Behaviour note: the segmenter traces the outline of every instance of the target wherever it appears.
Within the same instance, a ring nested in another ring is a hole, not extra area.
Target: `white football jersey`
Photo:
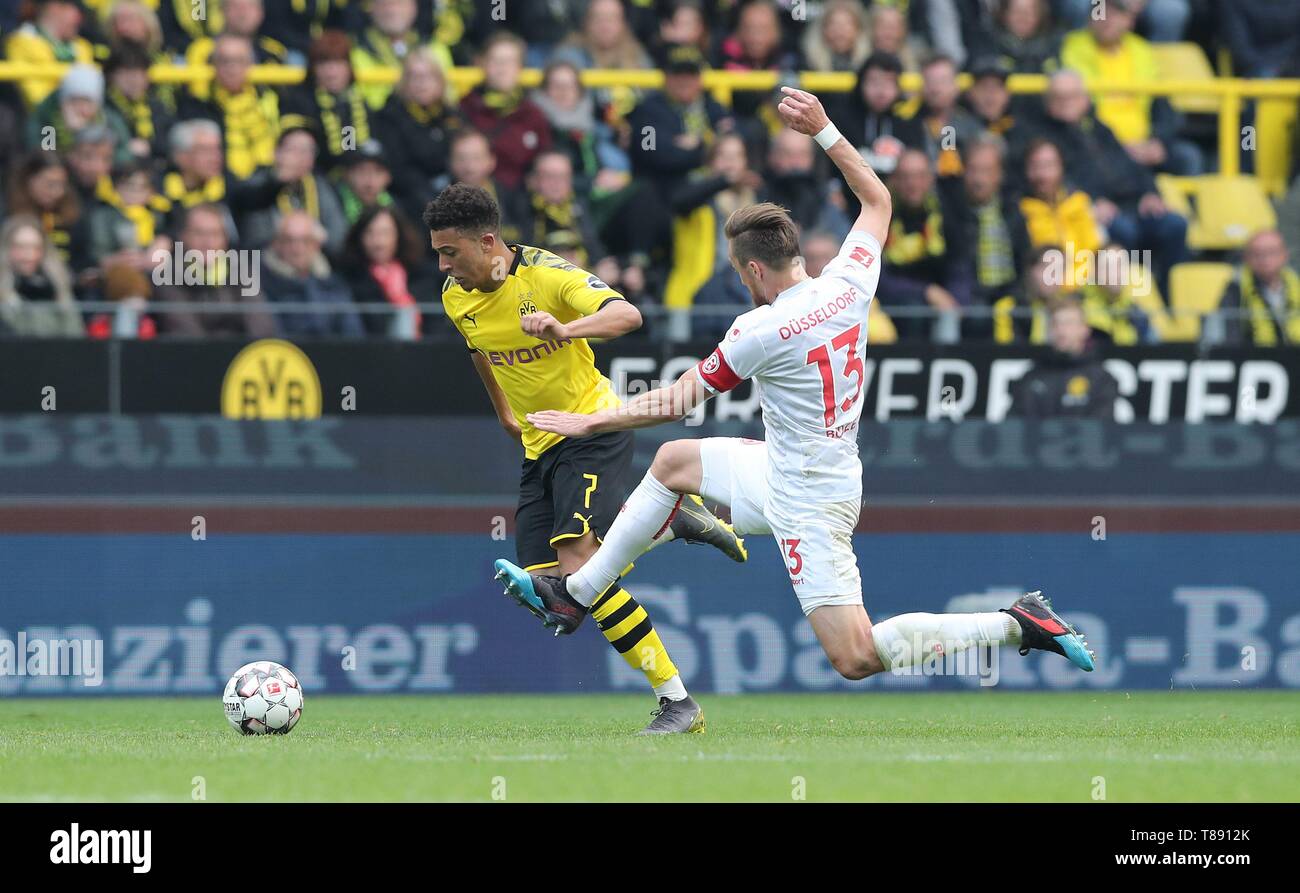
[[[774,302],[739,316],[713,353],[697,365],[698,374],[710,391],[728,391],[751,377],[759,391],[766,434],[769,496],[816,503],[860,499],[862,471],[856,442],[866,380],[864,361],[867,340],[868,314],[880,274],[880,245],[873,236],[854,230],[819,277],[805,280],[780,293]]]

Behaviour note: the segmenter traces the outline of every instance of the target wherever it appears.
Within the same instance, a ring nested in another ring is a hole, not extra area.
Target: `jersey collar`
[[[514,251],[514,258],[510,269],[507,275],[515,275],[523,260],[523,245],[507,243],[507,247]]]
[[[794,293],[807,284],[813,281],[813,276],[796,283],[788,288],[778,293],[772,304]]]

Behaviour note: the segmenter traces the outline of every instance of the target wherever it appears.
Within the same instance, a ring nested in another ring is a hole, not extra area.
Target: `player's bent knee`
[[[835,671],[848,680],[860,680],[883,670],[884,666],[878,654],[873,635],[871,622],[860,604],[827,604],[816,607],[809,615],[809,619],[828,659]]]
[[[846,641],[837,642],[824,649],[833,668],[843,677],[850,680],[860,680],[882,671],[884,667],[876,651],[875,645],[868,626],[863,635],[850,637]]]
[[[667,488],[681,492],[690,491],[689,471],[699,465],[699,446],[697,441],[686,440],[670,441],[660,446],[650,468],[650,473]]]
[[[865,658],[865,656],[857,653],[837,653],[828,655],[832,666],[843,678],[854,681],[863,679],[871,675],[876,671]]]

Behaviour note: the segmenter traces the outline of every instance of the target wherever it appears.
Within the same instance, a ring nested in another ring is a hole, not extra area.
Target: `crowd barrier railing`
[[[1251,100],[1300,101],[1300,79],[1259,80],[1234,78],[1220,78],[1209,80],[1165,80],[1137,82],[1097,81],[1089,85],[1093,95],[1124,93],[1164,97],[1179,95],[1214,98],[1218,111],[1218,165],[1220,173],[1231,176],[1240,173],[1243,144],[1248,143],[1242,122],[1245,105]],[[772,71],[739,72],[710,70],[703,73],[704,85],[723,105],[730,105],[735,92],[770,91],[783,84],[795,84],[814,93],[842,93],[854,88],[854,74],[842,72],[816,72],[784,73]],[[655,69],[621,70],[590,70],[582,72],[582,81],[588,88],[614,88],[655,89],[663,86],[663,72]],[[209,66],[181,66],[160,63],[149,71],[154,83],[179,84],[210,81],[215,71]],[[57,83],[66,65],[37,65],[0,61],[0,81],[44,80]],[[278,87],[300,83],[306,74],[302,67],[261,65],[251,68],[252,82]],[[456,95],[464,95],[484,78],[481,68],[455,67],[448,74],[448,81]],[[1007,85],[1015,94],[1042,94],[1048,83],[1044,75],[1013,75]],[[395,84],[401,71],[388,67],[361,70],[356,76],[362,84]],[[539,85],[543,73],[537,69],[525,69],[521,82],[528,88]],[[918,92],[921,83],[919,74],[906,73],[901,82],[906,92]],[[969,74],[959,79],[963,87],[969,83]]]
[[[397,321],[391,334],[397,340],[413,340],[420,337],[411,319],[413,314],[445,318],[445,311],[441,302],[424,302],[400,306],[379,302],[326,304],[307,302],[264,301],[246,304],[175,302],[128,299],[124,301],[79,301],[76,309],[90,316],[107,315],[115,322],[110,328],[113,337],[133,337],[138,319],[144,314],[163,315],[169,313],[230,315],[249,312],[269,313],[273,316],[304,314],[332,316],[347,313],[392,316]],[[929,340],[935,343],[954,344],[962,342],[961,323],[963,319],[986,320],[996,316],[1024,320],[1034,319],[1035,310],[1021,306],[1007,311],[974,304],[953,312],[926,306],[891,306],[885,311],[892,320],[917,320],[929,323]],[[745,304],[707,304],[684,308],[668,308],[658,304],[637,304],[643,316],[660,334],[661,340],[687,342],[697,335],[696,323],[717,325],[720,321],[732,319],[747,309]],[[1212,346],[1222,343],[1228,320],[1248,321],[1252,315],[1246,308],[1224,308],[1207,314],[1169,310],[1170,317],[1194,316],[1202,320],[1203,328],[1197,344]]]

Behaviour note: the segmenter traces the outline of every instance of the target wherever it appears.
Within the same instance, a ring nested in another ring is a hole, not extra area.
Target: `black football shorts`
[[[633,453],[633,434],[627,430],[577,438],[566,438],[549,449],[536,459],[524,459],[522,467],[519,501],[516,516],[517,563],[527,570],[540,570],[557,565],[556,546],[565,539],[581,537],[590,530],[602,539],[616,517],[635,482],[629,479]]]

